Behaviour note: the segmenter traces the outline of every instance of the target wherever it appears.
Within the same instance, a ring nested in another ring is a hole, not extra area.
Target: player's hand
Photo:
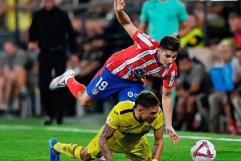
[[[175,144],[179,143],[180,139],[179,135],[178,135],[172,126],[166,126],[166,130],[169,136],[172,143]]]
[[[114,10],[119,11],[123,10],[124,9],[126,5],[124,0],[114,0]]]

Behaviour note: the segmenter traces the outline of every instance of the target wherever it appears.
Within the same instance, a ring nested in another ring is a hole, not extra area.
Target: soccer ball
[[[200,140],[198,141],[192,146],[191,151],[191,156],[193,160],[194,161],[211,161],[215,160],[216,155],[216,151],[214,146],[210,141],[206,140]]]

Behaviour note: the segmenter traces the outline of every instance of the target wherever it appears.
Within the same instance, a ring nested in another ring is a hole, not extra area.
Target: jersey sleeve
[[[157,117],[154,121],[152,126],[154,127],[152,128],[156,130],[162,127],[163,125],[164,120],[163,113],[164,112],[160,111]]]
[[[184,4],[180,2],[179,12],[177,13],[179,13],[178,16],[180,22],[182,22],[187,21],[188,17],[188,15]]]
[[[106,124],[110,126],[111,128],[116,129],[120,126],[120,124],[121,120],[120,122],[119,112],[115,109],[117,109],[118,103],[111,111],[108,115],[106,120]]]
[[[149,36],[139,30],[138,30],[133,34],[132,38],[134,42],[135,41],[141,49],[142,48],[154,48],[159,46],[159,43],[153,39]]]
[[[174,62],[166,77],[164,77],[163,82],[163,86],[167,89],[172,89],[173,85],[174,86],[177,74],[177,67],[175,63]]]

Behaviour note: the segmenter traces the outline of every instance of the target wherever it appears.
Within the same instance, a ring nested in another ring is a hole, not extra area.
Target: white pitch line
[[[37,129],[51,131],[57,131],[68,132],[85,133],[92,133],[94,134],[98,132],[98,130],[88,129],[73,128],[59,127],[42,127],[38,128],[33,126],[21,125],[0,125],[0,129],[5,130],[30,130]],[[241,139],[228,138],[210,137],[200,136],[196,136],[180,135],[181,139],[199,140],[203,139],[208,140],[222,141],[229,142],[241,142]],[[153,137],[153,134],[147,134],[147,136],[152,137]],[[168,135],[164,135],[164,137],[168,137]]]

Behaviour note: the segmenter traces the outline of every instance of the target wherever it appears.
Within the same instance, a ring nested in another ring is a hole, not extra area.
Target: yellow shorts
[[[126,157],[134,161],[145,161],[150,160],[151,156],[151,151],[148,142],[147,138],[144,135],[139,142],[134,144],[128,143],[124,143],[122,144],[117,141],[118,139],[114,136],[108,140],[108,145],[109,147],[113,152],[122,153],[126,155]],[[88,145],[87,149],[89,154],[91,154],[92,158],[96,159],[99,158],[99,157],[101,153],[99,145],[99,139],[101,132],[101,130],[91,141]]]

